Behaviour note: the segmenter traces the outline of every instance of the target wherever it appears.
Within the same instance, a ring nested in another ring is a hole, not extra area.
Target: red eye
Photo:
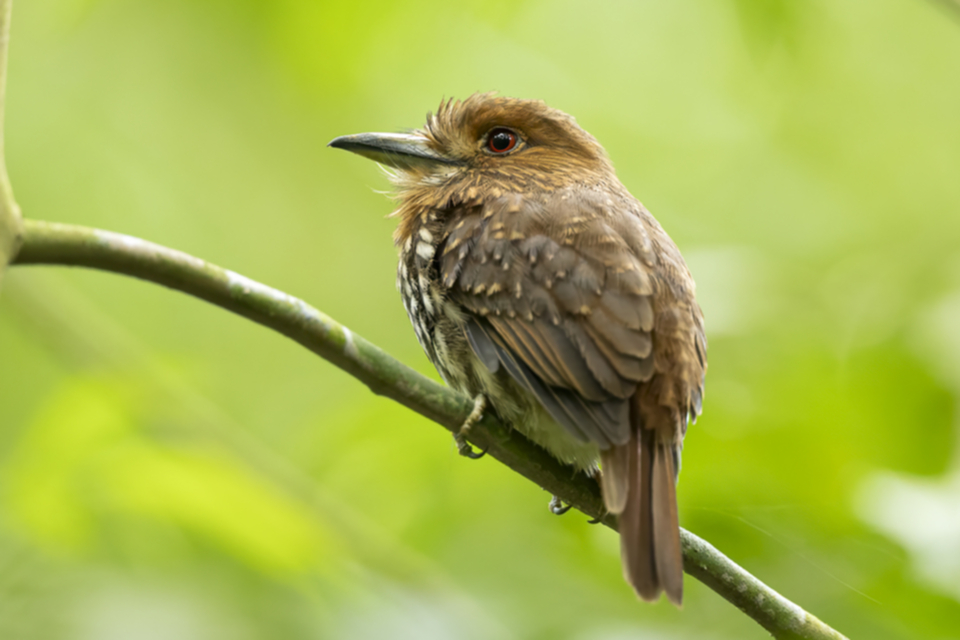
[[[491,131],[488,137],[487,145],[490,151],[497,154],[502,154],[514,149],[518,141],[518,136],[511,130],[504,128],[496,128]]]

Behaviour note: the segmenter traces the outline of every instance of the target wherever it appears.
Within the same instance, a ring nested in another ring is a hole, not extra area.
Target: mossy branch
[[[13,264],[26,265],[44,264],[88,267],[140,278],[195,296],[283,334],[357,378],[377,394],[390,398],[455,432],[473,409],[471,400],[405,366],[391,356],[301,300],[190,255],[129,236],[78,226],[26,220],[23,224],[23,242]],[[774,591],[703,540],[686,530],[681,530],[685,570],[745,613],[779,639],[844,640],[844,636]],[[556,461],[544,450],[499,422],[490,412],[468,433],[470,442],[521,475],[590,516],[615,529],[616,519],[605,515],[599,488],[594,480]]]

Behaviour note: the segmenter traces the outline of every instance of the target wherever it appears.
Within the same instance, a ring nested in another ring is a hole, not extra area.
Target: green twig
[[[337,322],[296,298],[189,255],[132,237],[83,227],[26,220],[24,224],[23,244],[13,264],[51,264],[89,267],[141,278],[198,297],[277,331],[338,366],[367,385],[373,392],[390,398],[444,426],[453,433],[472,410],[472,401],[412,370]],[[845,640],[843,636],[768,587],[702,539],[682,529],[684,569],[747,614],[778,639]],[[545,451],[487,414],[469,433],[469,440],[498,460],[589,516],[603,518],[603,524],[616,529],[615,519],[604,515],[599,488],[594,480],[556,461]]]
[[[6,168],[4,152],[3,121],[5,98],[6,74],[12,0],[0,0],[0,284],[2,284],[3,273],[17,251],[21,237],[22,221],[19,209],[14,199]]]

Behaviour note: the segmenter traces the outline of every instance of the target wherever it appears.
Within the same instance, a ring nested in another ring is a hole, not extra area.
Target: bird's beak
[[[440,155],[428,146],[428,140],[424,135],[413,133],[362,133],[338,137],[328,143],[329,147],[344,149],[353,152],[382,164],[403,170],[434,167],[438,164],[460,164]]]

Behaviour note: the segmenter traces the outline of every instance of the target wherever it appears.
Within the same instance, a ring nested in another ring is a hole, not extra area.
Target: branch
[[[6,268],[16,253],[20,240],[22,224],[19,208],[14,200],[4,158],[3,117],[4,110],[7,60],[12,0],[0,0],[0,284]]]
[[[51,264],[88,267],[138,277],[197,297],[282,333],[363,382],[376,394],[386,396],[455,432],[473,409],[471,400],[417,373],[303,301],[192,256],[132,237],[78,226],[26,220],[24,224],[23,244],[13,264]],[[759,581],[704,540],[681,529],[685,571],[728,600],[779,639],[845,640],[845,637]],[[502,463],[586,514],[616,530],[616,519],[604,513],[599,487],[593,479],[558,462],[544,450],[506,426],[489,413],[471,429],[468,439]]]

